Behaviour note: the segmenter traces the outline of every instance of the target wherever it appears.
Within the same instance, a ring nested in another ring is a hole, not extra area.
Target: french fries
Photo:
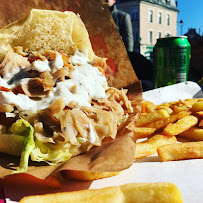
[[[177,142],[177,140],[175,136],[168,137],[166,136],[157,134],[157,135],[154,136],[145,141],[141,142],[136,144],[135,159],[139,159],[145,157],[155,154],[158,147],[168,144],[175,143]]]
[[[111,187],[100,189],[89,190],[85,190],[70,192],[66,192],[50,194],[43,195],[27,196],[20,200],[20,203],[43,203],[47,202],[52,203],[63,203],[67,202],[76,203],[104,203],[102,202],[109,203],[115,202],[118,203],[128,203],[132,202],[137,203],[156,202],[167,203],[182,203],[183,201],[182,195],[180,191],[177,186],[172,183],[133,183],[124,185]]]
[[[141,112],[144,113],[149,113],[155,110],[156,109],[156,105],[149,101],[144,101],[142,104],[142,108]]]
[[[179,135],[179,136],[187,138],[193,140],[199,141],[203,141],[203,129],[195,127],[191,128],[185,131],[180,134]]]
[[[197,114],[203,117],[203,111],[199,111],[195,113],[197,113]]]
[[[171,123],[167,125],[163,132],[164,135],[168,136],[172,136],[177,135],[190,128],[194,126],[198,123],[198,119],[194,116],[190,115],[191,116],[187,116],[179,120],[175,123],[173,124]]]
[[[173,106],[173,110],[176,114],[177,113],[184,111],[188,111],[190,108],[189,107],[182,104],[180,105],[175,105]]]
[[[169,107],[165,105],[159,105],[159,107],[158,105],[156,109],[159,110],[157,109],[162,109],[166,110],[169,114],[170,116],[173,112],[173,110]]]
[[[203,111],[203,101],[198,101],[194,103],[191,108],[192,112],[196,112]]]
[[[141,115],[139,119],[136,124],[132,125],[130,130],[134,133],[133,137],[137,142],[136,146],[135,159],[138,159],[149,156],[157,152],[160,157],[161,161],[180,160],[184,159],[188,159],[203,158],[201,152],[203,143],[199,141],[203,141],[203,99],[196,98],[192,99],[180,100],[176,102],[172,102],[161,104],[156,106],[151,102],[147,101],[143,102],[143,106]],[[144,137],[149,139],[143,141],[139,139]],[[177,141],[182,143],[180,144],[176,143]]]
[[[169,124],[172,123],[176,122],[178,120],[190,115],[190,112],[183,111],[181,112],[180,112],[176,114],[172,115],[169,117],[165,119],[156,121],[154,122],[152,122],[146,126],[149,128],[156,128],[157,130],[163,128]]]
[[[165,110],[164,109],[160,109],[160,110],[155,111],[141,115],[141,116],[137,122],[136,125],[136,127],[143,127],[152,122],[155,121],[169,117],[169,113]]]
[[[202,119],[199,124],[199,127],[203,127],[203,119]]]
[[[141,127],[135,127],[133,130],[134,134],[133,139],[138,140],[136,139],[145,138],[147,137],[153,133],[155,133],[153,132],[157,129],[155,128]]]
[[[162,162],[163,161],[173,161],[189,159],[194,159],[203,158],[203,141],[198,141],[200,142],[191,142],[181,143],[171,144],[159,147],[157,150],[159,156]]]

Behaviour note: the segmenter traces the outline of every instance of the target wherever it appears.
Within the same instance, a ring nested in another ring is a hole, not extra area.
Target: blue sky
[[[182,34],[185,34],[188,30],[188,28],[196,28],[197,33],[199,34],[199,28],[200,30],[201,35],[203,35],[203,0],[178,0],[178,7],[179,11],[178,18],[178,23],[177,27],[178,29],[178,33],[176,34],[180,35],[181,34],[180,23],[179,23],[181,19],[183,21]]]

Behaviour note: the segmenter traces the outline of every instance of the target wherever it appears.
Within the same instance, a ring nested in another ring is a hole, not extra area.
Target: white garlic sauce
[[[32,69],[37,71],[40,72],[51,71],[51,69],[49,65],[49,61],[47,60],[41,61],[37,60],[33,62],[33,64]]]
[[[53,72],[55,72],[60,69],[63,68],[64,64],[62,56],[60,53],[57,53],[56,57],[53,63]]]
[[[74,53],[75,54],[71,56],[70,59],[73,65],[80,65],[89,63],[88,55],[87,50],[84,49],[83,52],[79,52],[78,50]]]
[[[80,106],[91,106],[90,102],[92,98],[93,99],[104,98],[105,96],[105,91],[108,87],[106,79],[104,75],[99,71],[97,67],[91,66],[87,57],[84,53],[77,51],[71,58],[71,62],[76,65],[70,79],[63,81],[58,83],[48,95],[37,101],[30,99],[27,95],[21,94],[16,95],[11,92],[0,91],[0,105],[7,104],[12,104],[16,106],[21,112],[26,110],[36,112],[43,109],[47,108],[55,99],[59,98],[63,98],[66,106],[68,106],[70,102],[76,102],[80,108]],[[45,70],[52,71],[47,60],[43,61],[34,61],[33,69],[40,71],[38,72],[47,71]],[[58,69],[62,68],[61,54],[58,54],[54,62],[54,67]],[[0,78],[0,86],[10,88],[6,81],[2,78]],[[22,82],[27,82],[27,79],[22,79]]]

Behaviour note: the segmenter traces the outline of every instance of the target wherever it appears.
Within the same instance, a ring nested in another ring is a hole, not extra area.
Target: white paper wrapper
[[[144,92],[143,93],[143,99],[146,100],[150,101],[157,105],[165,102],[169,102],[178,101],[179,99],[184,100],[188,98],[194,98],[203,97],[202,93],[201,88],[198,84],[194,82],[189,81],[187,82],[180,83],[173,85],[164,87],[148,91]]]

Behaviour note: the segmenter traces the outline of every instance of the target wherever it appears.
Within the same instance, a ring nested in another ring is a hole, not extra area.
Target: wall
[[[149,53],[147,55],[146,52],[151,52],[152,52],[153,48],[153,47],[156,43],[158,36],[158,32],[161,32],[162,36],[160,37],[164,37],[168,34],[172,35],[173,36],[177,36],[177,18],[178,12],[159,5],[154,4],[149,2],[141,1],[142,2],[136,1],[127,1],[125,2],[117,3],[117,8],[126,12],[130,14],[133,28],[134,38],[134,51],[140,53],[145,56],[149,57]],[[149,10],[153,10],[153,23],[149,23]],[[153,42],[151,45],[149,42],[149,31],[153,31]],[[162,24],[158,24],[158,12],[162,12]],[[166,21],[166,17],[168,13],[170,16],[170,25],[168,26]],[[133,19],[133,12],[138,12],[138,19]],[[139,41],[139,36],[141,39],[141,41]]]
[[[161,37],[165,37],[168,33],[169,34],[173,36],[177,36],[177,12],[163,7],[145,2],[141,2],[140,5],[140,30],[141,44],[140,53],[144,55],[145,55],[146,52],[150,51],[151,47],[153,47],[156,43],[158,36],[158,32],[161,32]],[[153,12],[153,22],[149,22],[149,11],[152,10]],[[153,35],[153,39],[151,45],[149,42],[149,31],[152,31]],[[158,13],[161,12],[162,14],[162,22],[160,25],[158,22]],[[167,21],[166,17],[168,13],[170,16],[170,25],[167,25]]]

